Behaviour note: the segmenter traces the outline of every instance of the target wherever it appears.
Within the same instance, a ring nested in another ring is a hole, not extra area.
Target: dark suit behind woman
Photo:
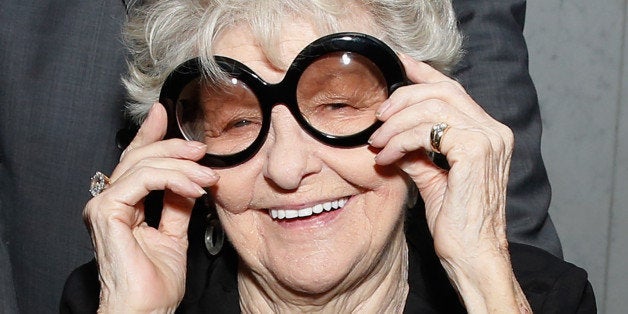
[[[120,150],[116,147],[115,134],[123,125],[122,116],[124,93],[119,78],[124,69],[123,52],[118,31],[126,13],[122,1],[105,1],[65,2],[39,1],[35,4],[16,1],[3,1],[0,5],[0,23],[4,31],[0,35],[0,67],[3,71],[0,81],[0,158],[0,313],[26,313],[55,312],[65,279],[71,270],[92,257],[91,246],[81,219],[81,211],[88,197],[87,188],[89,178],[95,170],[109,171],[117,161]],[[467,90],[489,113],[512,128],[516,138],[508,200],[509,236],[511,241],[529,243],[543,248],[557,255],[561,255],[560,244],[547,213],[550,195],[549,184],[540,153],[540,119],[535,90],[527,71],[527,53],[522,34],[525,12],[525,0],[494,1],[482,0],[471,1],[453,1],[466,37],[465,46],[467,53],[456,74]]]

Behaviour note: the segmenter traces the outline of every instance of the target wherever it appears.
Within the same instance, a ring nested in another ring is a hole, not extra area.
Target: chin
[[[316,248],[307,245],[297,246],[287,246],[277,251],[271,253],[275,258],[270,259],[264,268],[268,270],[273,278],[287,289],[298,295],[321,295],[342,287],[344,282],[350,282],[349,278],[353,272],[359,272],[359,262],[367,251],[362,248],[348,253],[348,248],[338,244],[334,245],[327,240],[324,245]],[[359,243],[352,243],[353,249],[359,247]]]
[[[330,263],[318,263],[315,265],[301,265],[292,272],[283,275],[277,274],[281,283],[296,294],[302,294],[309,297],[326,294],[340,287],[349,274],[351,267],[339,267]]]

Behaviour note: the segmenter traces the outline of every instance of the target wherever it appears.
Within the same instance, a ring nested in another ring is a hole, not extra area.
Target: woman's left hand
[[[425,203],[427,223],[434,240],[435,250],[450,278],[463,298],[468,311],[513,305],[524,312],[528,305],[511,270],[506,235],[505,205],[509,168],[514,139],[511,130],[487,114],[466,92],[460,84],[429,66],[402,56],[408,78],[417,84],[405,86],[396,90],[382,106],[377,117],[385,123],[371,136],[370,145],[382,149],[375,158],[378,165],[396,164],[414,181]],[[441,140],[439,149],[451,167],[448,171],[439,168],[428,158],[426,151],[433,151],[430,140],[430,132],[433,126],[443,121],[449,126]],[[510,288],[512,298],[497,289]],[[496,292],[499,298],[486,298]]]

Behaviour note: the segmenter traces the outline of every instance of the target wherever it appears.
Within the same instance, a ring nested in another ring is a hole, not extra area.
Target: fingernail
[[[197,189],[201,195],[206,195],[207,193],[207,191],[203,188],[199,186],[198,187]]]
[[[206,168],[201,168],[201,172],[206,176],[211,179],[215,179],[218,178],[218,174],[213,170],[205,167]]]
[[[380,107],[375,114],[377,118],[380,118],[383,114],[390,106],[390,102],[389,100],[385,100],[380,106]]]
[[[376,130],[370,137],[367,142],[370,146],[374,140],[378,135],[379,134],[379,130]]]

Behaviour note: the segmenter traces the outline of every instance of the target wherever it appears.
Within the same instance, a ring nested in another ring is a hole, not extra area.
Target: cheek
[[[382,189],[387,190],[393,186],[386,186],[394,181],[404,182],[408,175],[395,165],[387,166],[380,166],[375,163],[376,150],[371,147],[365,146],[351,149],[335,149],[329,153],[326,164],[341,177],[348,182],[362,189],[374,191]]]
[[[360,147],[352,149],[336,149],[327,161],[328,166],[344,180],[364,192],[363,197],[357,198],[360,202],[361,216],[365,218],[364,224],[370,225],[375,235],[390,228],[402,214],[408,193],[408,175],[395,165],[387,166],[378,166],[374,160],[376,153],[371,147]]]
[[[254,196],[255,183],[261,176],[261,165],[255,158],[250,161],[236,167],[216,170],[220,178],[216,185],[212,186],[210,192],[217,207],[229,213],[236,214],[240,214],[247,210],[249,204]]]
[[[269,223],[261,220],[265,219],[270,220],[265,213],[254,210],[249,210],[249,205],[255,196],[255,189],[258,184],[258,180],[263,179],[262,170],[262,164],[258,158],[254,158],[237,167],[216,170],[220,177],[218,183],[212,187],[210,191],[215,204],[218,215],[223,228],[232,244],[240,250],[240,254],[250,255],[248,260],[254,263],[260,257],[252,253],[262,251],[265,236],[264,223]]]

